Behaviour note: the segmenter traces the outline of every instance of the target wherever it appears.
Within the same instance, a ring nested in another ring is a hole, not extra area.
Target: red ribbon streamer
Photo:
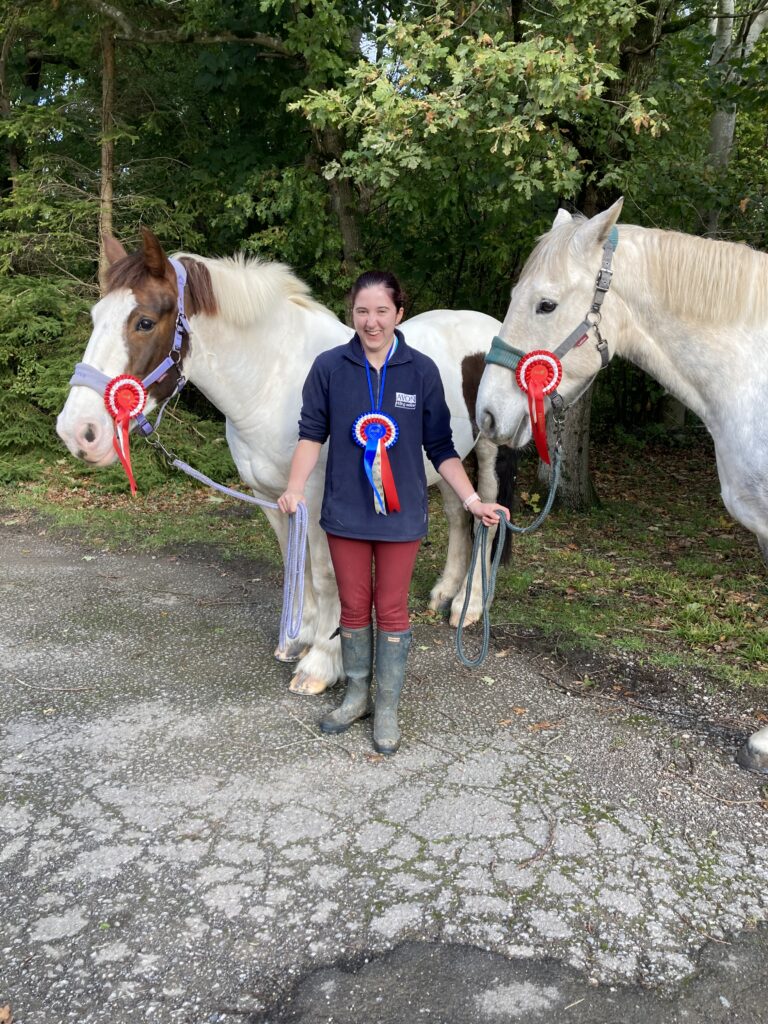
[[[559,359],[555,354],[546,350],[534,350],[521,358],[516,368],[515,375],[519,387],[527,394],[529,413],[533,438],[541,460],[549,465],[550,460],[547,442],[544,403],[544,396],[555,391],[562,378],[562,367]]]
[[[527,392],[529,412],[532,428],[533,438],[539,455],[542,461],[549,465],[550,459],[547,442],[544,403],[544,389],[551,379],[551,373],[546,365],[536,364],[530,367],[527,376],[528,387]]]
[[[146,402],[146,392],[140,380],[129,375],[121,375],[109,382],[105,391],[105,403],[108,411],[115,421],[115,435],[113,439],[113,446],[128,479],[132,496],[137,494],[137,486],[133,475],[130,454],[130,420],[142,411]]]
[[[400,503],[386,447],[382,439],[379,443],[380,465],[383,491],[388,512],[400,512]]]

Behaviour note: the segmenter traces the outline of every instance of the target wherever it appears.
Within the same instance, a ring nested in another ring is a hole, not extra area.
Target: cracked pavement
[[[417,624],[402,712],[403,748],[393,759],[372,753],[370,720],[339,737],[321,736],[315,723],[340,697],[301,698],[288,693],[289,668],[273,661],[280,597],[280,576],[264,565],[220,562],[213,552],[154,556],[94,551],[6,515],[0,533],[2,609],[0,887],[0,1006],[10,1002],[16,1024],[152,1021],[405,1021],[673,1020],[708,963],[716,986],[680,1020],[768,1022],[768,981],[762,981],[768,911],[768,837],[764,780],[737,769],[728,742],[667,717],[612,701],[577,699],[552,683],[552,666],[511,646],[471,673],[454,659],[452,630],[440,623]],[[348,1018],[351,992],[366,989],[372,1001]],[[422,971],[420,1006],[410,1003],[415,965]],[[727,727],[750,731],[735,709]],[[597,1010],[600,994],[614,1009]]]

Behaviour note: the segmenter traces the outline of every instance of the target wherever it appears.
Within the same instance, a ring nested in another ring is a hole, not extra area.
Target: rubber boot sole
[[[401,743],[399,739],[395,745],[381,745],[374,740],[373,743],[374,750],[378,753],[385,755],[393,755],[400,749]]]
[[[330,722],[323,718],[319,724],[319,728],[322,733],[329,735],[337,735],[347,731],[355,723],[371,716],[373,709],[370,709],[347,723],[336,723]]]

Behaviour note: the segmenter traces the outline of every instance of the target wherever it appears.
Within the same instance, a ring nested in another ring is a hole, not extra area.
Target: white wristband
[[[474,492],[468,496],[466,500],[463,501],[463,508],[468,512],[470,507],[474,502],[481,500],[479,494],[476,493],[478,492]]]

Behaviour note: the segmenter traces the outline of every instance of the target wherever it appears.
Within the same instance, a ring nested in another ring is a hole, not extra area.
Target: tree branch
[[[139,28],[130,21],[124,12],[105,0],[84,0],[93,10],[114,22],[116,27],[115,38],[121,41],[154,44],[169,43],[173,44],[194,43],[204,45],[215,43],[234,42],[246,45],[257,45],[275,54],[289,58],[300,59],[299,55],[291,51],[281,39],[262,33],[245,36],[239,36],[230,32],[223,32],[211,34],[201,34],[181,28],[149,30]]]

